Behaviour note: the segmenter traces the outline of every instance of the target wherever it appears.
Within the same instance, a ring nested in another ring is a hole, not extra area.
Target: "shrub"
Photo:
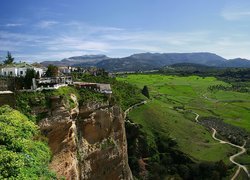
[[[43,142],[34,140],[33,137],[38,134],[38,127],[25,116],[16,110],[11,109],[9,106],[2,106],[0,109],[0,179],[47,179],[52,179],[56,176],[48,170],[48,164],[50,160],[50,152],[48,146]]]

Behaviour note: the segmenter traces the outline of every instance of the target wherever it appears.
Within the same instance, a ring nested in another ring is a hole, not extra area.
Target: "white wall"
[[[0,75],[5,76],[10,76],[10,75],[12,71],[12,76],[25,76],[27,71],[27,68],[26,67],[22,68],[11,67],[7,68],[2,68],[0,71]],[[40,78],[43,73],[43,69],[39,68],[35,68],[33,69],[37,72],[39,72]],[[21,73],[22,70],[22,75]]]
[[[43,75],[44,71],[43,69],[39,68],[35,68],[33,69],[37,72],[39,72],[39,76],[41,77]]]
[[[17,76],[25,76],[26,74],[27,68],[17,68]],[[21,70],[23,73],[21,75]]]
[[[7,76],[11,75],[11,71],[12,72],[12,76],[17,76],[17,69],[13,67],[14,68],[2,68],[1,71],[1,75],[5,76],[6,75]]]

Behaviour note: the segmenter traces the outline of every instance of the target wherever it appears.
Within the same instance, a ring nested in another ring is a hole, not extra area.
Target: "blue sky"
[[[11,51],[16,60],[36,61],[49,60],[60,60],[67,57],[88,54],[105,54],[111,57],[121,57],[130,55],[134,53],[149,52],[212,52],[227,58],[241,57],[250,59],[250,0],[244,0],[174,0],[86,0],[0,0],[0,57],[6,57],[6,51]]]

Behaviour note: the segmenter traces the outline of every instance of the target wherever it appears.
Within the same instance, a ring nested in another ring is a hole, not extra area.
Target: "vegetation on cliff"
[[[0,173],[0,179],[51,179],[55,178],[54,174],[48,170],[48,164],[50,160],[50,151],[42,137],[40,136],[38,131],[38,127],[25,116],[18,111],[13,109],[8,106],[2,106],[0,109]]]
[[[80,105],[89,102],[105,102],[109,101],[110,104],[119,104],[124,111],[131,106],[146,99],[150,95],[150,102],[132,111],[129,115],[131,125],[127,120],[126,127],[128,142],[129,163],[135,177],[139,178],[146,177],[152,179],[162,179],[167,176],[180,177],[187,179],[191,177],[205,178],[210,175],[214,178],[220,178],[226,176],[229,167],[228,154],[234,151],[228,146],[219,144],[215,144],[209,132],[203,127],[194,122],[194,116],[191,111],[197,112],[203,116],[210,117],[215,117],[219,116],[223,121],[224,117],[228,122],[231,120],[230,113],[225,114],[221,108],[227,101],[227,109],[238,108],[238,114],[233,114],[238,116],[243,119],[236,124],[245,123],[244,116],[248,117],[247,109],[237,105],[243,103],[243,105],[248,104],[245,100],[248,96],[245,91],[240,90],[230,87],[236,87],[212,77],[207,77],[191,76],[185,77],[158,75],[130,75],[117,78],[111,78],[102,70],[98,76],[79,73],[73,73],[74,80],[78,81],[104,83],[110,83],[112,88],[113,93],[111,96],[102,94],[89,89],[79,89],[69,86],[50,91],[20,93],[16,94],[17,100],[17,108],[35,122],[48,116],[51,106],[51,97],[56,96],[62,98],[64,105],[70,109],[74,108],[76,105],[72,99],[71,94],[76,95]],[[238,98],[236,102],[234,98],[237,94]],[[245,128],[249,127],[242,124]],[[233,83],[239,83],[237,80]],[[105,148],[106,144],[101,147]],[[216,108],[214,104],[216,101]]]
[[[16,100],[16,108],[21,112],[27,116],[34,122],[39,121],[40,119],[45,117],[49,110],[51,105],[51,100],[50,98],[54,96],[59,96],[63,98],[66,106],[70,109],[75,107],[75,102],[71,99],[70,94],[76,95],[80,100],[81,94],[77,89],[73,87],[68,86],[66,87],[62,87],[58,89],[46,91],[45,90],[41,92],[18,92],[15,94]]]
[[[114,78],[110,77],[105,73],[101,73],[100,75],[96,76],[85,74],[76,73],[75,75],[74,73],[74,79],[77,81],[92,82],[103,83],[107,83],[111,84],[113,95],[112,93],[112,98],[114,98],[110,101],[113,101],[121,106],[122,109],[125,110],[131,106],[145,99],[145,98],[141,93],[141,89],[136,86],[126,82],[118,81]],[[94,96],[98,97],[97,95]]]

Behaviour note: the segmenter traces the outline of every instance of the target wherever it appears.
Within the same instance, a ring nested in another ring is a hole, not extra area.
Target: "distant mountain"
[[[5,58],[0,56],[0,63],[2,63],[5,59]]]
[[[225,62],[219,66],[223,67],[243,67],[250,68],[250,60],[240,58],[236,58],[234,59],[230,59]]]
[[[174,64],[169,66],[165,66],[164,68],[175,69],[186,70],[190,70],[194,71],[198,70],[200,71],[209,69],[213,69],[214,67],[215,66],[210,66],[198,64],[190,63],[177,63],[179,64]]]
[[[82,56],[76,56],[63,59],[60,61],[45,61],[41,62],[42,65],[47,66],[50,64],[52,64],[58,66],[93,66],[97,63],[103,60],[108,59],[110,58],[105,55],[84,55]]]
[[[127,57],[119,58],[110,58],[104,55],[89,55],[66,58],[60,61],[46,61],[41,63],[44,65],[52,64],[60,66],[78,66],[82,67],[91,66],[95,66],[99,68],[103,68],[108,71],[112,72],[125,71],[141,71],[159,69],[165,66],[182,63],[191,64],[198,64],[207,66],[222,67],[250,67],[250,60],[242,59],[239,58],[235,59],[228,60],[222,57],[212,53],[204,52],[198,53],[145,53],[135,54]]]
[[[170,65],[178,63],[190,63],[206,65],[211,66],[215,66],[219,64],[222,64],[227,60],[215,54],[209,53],[154,53],[142,53],[140,54],[135,54],[128,57],[122,58],[111,58],[100,62],[96,64],[97,67],[107,69],[105,70],[112,71],[127,71],[148,70],[157,69],[167,65]]]
[[[139,59],[143,59],[151,61],[154,60],[155,62],[156,60],[159,65],[167,65],[179,63],[196,63],[200,64],[213,66],[217,64],[218,62],[222,62],[227,60],[213,53],[202,52],[200,53],[156,53],[145,53],[132,55],[131,57]]]
[[[166,73],[171,73],[173,74],[178,73],[176,74],[181,73],[200,74],[201,72],[201,74],[205,72],[207,73],[209,72],[218,71],[219,69],[223,69],[223,68],[212,66],[203,65],[199,64],[189,63],[179,63],[177,64],[176,64],[165,66],[160,69],[160,71]]]
[[[138,59],[131,57],[127,57],[123,58],[114,58],[101,61],[96,64],[97,67],[102,68],[106,70],[111,72],[128,71],[137,71],[142,70],[140,71],[149,70],[157,69],[162,66],[161,65],[155,61],[148,60],[144,59]]]

